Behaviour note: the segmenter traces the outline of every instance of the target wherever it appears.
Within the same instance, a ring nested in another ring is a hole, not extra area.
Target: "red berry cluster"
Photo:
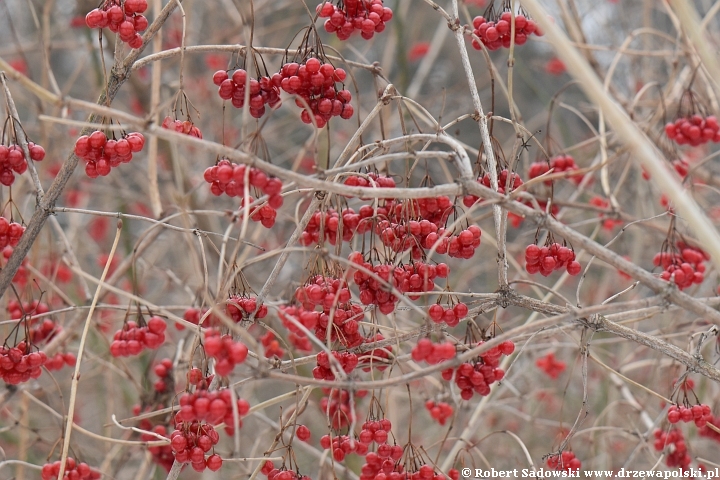
[[[393,11],[388,7],[383,7],[383,0],[344,0],[338,7],[327,1],[315,7],[319,17],[327,19],[324,24],[325,30],[330,33],[335,33],[339,40],[347,40],[355,30],[361,31],[361,37],[367,40],[372,38],[375,33],[379,33],[385,30],[386,24],[393,18]]]
[[[47,362],[47,356],[43,351],[32,352],[29,342],[21,341],[14,347],[0,346],[0,378],[10,385],[17,385],[31,379],[37,379],[42,373],[41,367]]]
[[[395,266],[385,263],[375,265],[365,261],[361,253],[353,252],[349,258],[352,263],[363,266],[367,270],[394,287],[401,293],[409,293],[408,298],[413,299],[419,298],[415,293],[430,291],[434,289],[435,284],[434,280],[442,274],[448,274],[445,268],[438,269],[436,266],[417,261],[403,266]],[[387,286],[368,274],[364,271],[358,270],[353,273],[353,280],[360,289],[359,299],[363,305],[377,305],[380,311],[386,315],[393,312],[398,300],[397,296],[390,292]]]
[[[308,330],[312,331],[318,323],[318,317],[322,314],[319,312],[305,310],[302,306],[287,305],[278,307],[278,315],[283,325],[288,331],[289,342],[299,351],[308,352],[312,351],[312,344],[304,331],[300,329],[296,322],[302,325]]]
[[[24,152],[20,145],[12,144],[10,146],[0,145],[0,182],[2,185],[9,186],[13,184],[15,179],[15,174],[21,174],[25,172],[28,167]],[[30,157],[34,161],[42,161],[45,156],[45,149],[41,146],[29,141],[28,146]]]
[[[369,447],[346,435],[338,435],[331,438],[330,435],[323,435],[320,440],[320,446],[326,450],[331,449],[334,459],[339,462],[344,460],[346,455],[353,453],[361,456],[366,455]]]
[[[247,357],[248,353],[248,349],[243,343],[234,341],[231,335],[220,335],[219,331],[212,329],[205,331],[205,341],[204,346],[206,354],[216,360],[215,365],[215,370],[218,375],[223,376],[229,375],[237,364],[243,363]]]
[[[581,271],[581,265],[575,259],[575,251],[558,243],[553,243],[549,246],[540,247],[534,244],[527,245],[525,253],[526,269],[529,274],[541,273],[544,276],[549,276],[553,271],[564,269],[571,275],[578,275]]]
[[[219,441],[219,435],[211,425],[197,422],[190,423],[181,423],[177,425],[175,430],[170,434],[172,450],[175,456],[175,460],[181,463],[186,463],[190,462],[193,469],[198,472],[202,472],[207,468],[212,471],[216,471],[220,469],[222,465],[222,458],[216,454],[212,454],[206,459],[205,454],[211,450]]]
[[[6,309],[11,320],[20,320],[25,314],[38,315],[42,315],[49,312],[49,308],[47,304],[38,300],[34,300],[31,302],[24,302],[20,303],[17,299],[12,299],[8,301]],[[0,226],[3,222],[4,218],[0,216]],[[45,321],[49,321],[52,323],[53,329],[55,324],[47,318]],[[21,227],[17,224],[14,223],[10,225],[16,225],[24,230],[24,227]]]
[[[451,327],[458,325],[461,320],[467,316],[469,309],[465,303],[460,302],[452,306],[447,307],[447,308],[440,304],[431,305],[428,311],[428,314],[431,320],[435,323],[445,323]]]
[[[312,374],[315,379],[322,380],[335,380],[335,376],[332,370],[329,356],[324,350],[318,353],[316,358],[317,362],[317,366],[313,368]],[[347,352],[341,352],[333,351],[332,353],[333,357],[337,360],[344,372],[348,374],[354,370],[358,364],[358,358],[355,353]]]
[[[76,480],[94,480],[99,479],[103,476],[100,472],[90,467],[84,462],[79,463],[72,457],[66,458],[64,478]],[[60,472],[61,463],[59,460],[52,463],[44,464],[41,471],[41,476],[42,480],[56,480]]]
[[[72,353],[65,353],[57,352],[54,356],[47,358],[47,359],[43,366],[50,371],[54,371],[62,369],[65,366],[74,367],[77,361],[76,356]]]
[[[686,443],[682,431],[678,429],[672,429],[667,433],[659,429],[654,431],[654,447],[656,451],[662,451],[668,446],[673,445],[667,450],[666,465],[671,468],[678,467],[686,469],[690,466],[692,459],[688,452]]]
[[[511,175],[507,169],[503,169],[498,176],[498,192],[502,194],[509,193],[520,187],[524,182],[518,173],[512,173]],[[477,202],[479,201],[479,197],[469,194],[463,197],[463,204],[469,208]],[[487,188],[491,188],[491,181],[489,173],[485,173],[482,178],[478,178],[478,182]],[[506,185],[509,186],[509,191],[506,193]],[[508,184],[508,175],[510,174],[510,183]]]
[[[433,419],[441,425],[445,425],[447,419],[452,416],[454,411],[453,407],[449,404],[445,402],[436,402],[432,400],[427,400],[425,403],[425,407],[428,411]]]
[[[98,130],[88,135],[83,135],[76,140],[74,151],[76,155],[86,162],[85,171],[88,177],[95,178],[108,175],[112,168],[131,161],[134,153],[138,153],[143,149],[145,142],[144,136],[138,132],[133,132],[118,140],[108,138],[104,132]]]
[[[159,348],[165,341],[165,331],[167,326],[164,320],[156,316],[151,317],[146,326],[139,326],[135,321],[129,321],[124,324],[122,328],[115,333],[110,348],[110,352],[112,356],[117,357],[137,355],[141,353],[144,348],[155,349]]]
[[[266,358],[271,358],[275,356],[279,358],[282,358],[285,352],[281,347],[279,342],[276,338],[273,332],[267,331],[261,338],[261,343],[264,348],[264,354]]]
[[[343,183],[348,186],[353,187],[361,187],[368,188],[366,187],[392,188],[396,188],[396,181],[392,176],[381,175],[374,172],[369,172],[366,176],[356,175],[351,175],[346,178]]]
[[[52,339],[56,334],[63,329],[52,320],[46,317],[46,319],[38,323],[31,319],[28,325],[37,324],[31,327],[28,332],[28,337],[32,344],[38,344]],[[14,311],[11,318],[17,319],[21,317],[14,317],[18,311]],[[13,301],[8,302],[12,303]]]
[[[418,340],[417,344],[412,350],[411,354],[412,358],[415,362],[425,361],[432,365],[454,358],[456,351],[455,346],[452,342],[433,343],[429,338],[423,338]]]
[[[490,395],[490,384],[503,379],[505,372],[499,368],[499,360],[502,355],[509,356],[514,352],[515,346],[512,341],[505,341],[484,353],[474,361],[461,364],[456,370],[450,368],[442,371],[442,377],[447,381],[451,381],[455,376],[455,381],[457,385],[461,390],[461,397],[465,400],[469,400],[473,397],[474,393],[484,396]]]
[[[224,193],[231,197],[241,197],[245,203],[244,192],[246,172],[249,168],[248,176],[249,186],[253,187],[269,197],[266,205],[251,210],[250,217],[253,221],[260,222],[267,228],[271,228],[275,222],[277,211],[283,204],[283,198],[280,194],[283,186],[282,181],[276,177],[269,177],[261,170],[241,164],[236,164],[226,159],[221,159],[215,166],[209,167],[204,172],[204,180],[211,184],[211,192],[218,197]],[[252,198],[247,199],[252,202]]]
[[[25,227],[18,223],[9,221],[5,217],[0,217],[0,249],[4,249],[9,246],[14,247],[17,245],[21,237],[25,231]],[[32,311],[31,309],[27,309],[24,311]],[[10,253],[13,252],[11,248]],[[5,257],[9,259],[9,256]]]
[[[166,116],[161,124],[162,128],[168,129],[180,133],[184,134],[201,139],[203,138],[200,130],[192,121],[188,120],[183,121],[174,119],[170,116]]]
[[[86,23],[89,28],[108,28],[114,33],[118,33],[120,39],[134,49],[140,48],[143,43],[142,37],[139,33],[145,30],[148,26],[148,19],[142,14],[147,10],[148,6],[147,0],[126,0],[122,2],[119,0],[105,0],[100,8],[93,9],[87,14],[85,19]]]
[[[685,423],[693,421],[697,427],[702,428],[713,418],[710,406],[703,404],[698,404],[691,407],[689,407],[678,405],[672,405],[668,410],[667,416],[668,420],[672,425],[682,420]]]
[[[304,246],[309,246],[320,242],[321,230],[322,226],[324,233],[324,241],[328,242],[332,245],[336,245],[339,233],[342,227],[341,237],[342,241],[349,242],[353,237],[363,218],[352,209],[348,208],[339,212],[331,208],[325,211],[316,211],[311,218],[299,239],[299,243]],[[366,225],[370,226],[370,222],[362,222]]]
[[[191,307],[184,312],[183,319],[196,325],[198,325],[203,316],[206,314],[209,309],[202,309]],[[213,314],[210,314],[203,322],[203,327],[217,327],[222,324],[221,320]],[[184,330],[185,326],[176,322],[174,327],[178,330]]]
[[[154,462],[163,467],[168,473],[171,469],[175,459],[174,453],[171,445],[163,445],[161,446],[148,447],[148,450],[151,454]],[[168,429],[163,425],[158,425],[151,427],[148,421],[148,424],[141,427],[142,429],[150,430],[155,433],[162,436],[167,437]],[[150,442],[151,441],[158,441],[157,437],[148,433],[142,433],[140,437],[142,441]]]
[[[283,466],[283,470],[278,469],[274,467],[273,461],[267,460],[261,469],[261,473],[266,476],[268,480],[311,480],[309,476],[304,475],[300,475],[296,472],[292,470],[285,470]]]
[[[316,275],[309,280],[305,285],[297,288],[294,295],[295,299],[301,303],[306,310],[313,310],[317,305],[327,310],[338,304],[345,304],[350,301],[351,295],[345,280],[333,277],[320,275]]]
[[[380,444],[377,448],[377,452],[370,452],[365,455],[365,464],[362,465],[360,479],[363,480],[380,480],[384,479],[403,480],[411,478],[405,474],[403,465],[398,463],[403,454],[403,448],[398,445]]]
[[[541,370],[552,379],[556,379],[565,371],[566,367],[565,361],[556,360],[553,352],[547,353],[547,355],[536,360],[535,365]]]
[[[180,409],[176,415],[176,422],[205,422],[211,425],[217,425],[224,422],[226,425],[226,432],[230,435],[234,434],[234,425],[231,393],[229,389],[222,389],[213,391],[209,391],[205,389],[198,389],[192,393],[185,392],[179,399]],[[238,415],[242,417],[248,414],[250,407],[249,403],[242,398],[238,398],[237,402]],[[242,428],[242,420],[239,419],[238,427]]]
[[[160,379],[154,383],[153,388],[158,393],[166,393],[169,391],[169,387],[173,382],[172,372],[173,370],[173,365],[172,360],[168,358],[164,358],[152,368],[156,376]]]
[[[194,367],[188,370],[187,376],[188,384],[196,386],[199,389],[207,389],[211,382],[214,377],[214,375],[205,376],[201,370],[198,367]]]
[[[529,171],[529,178],[536,178],[546,173],[551,169],[553,169],[553,173],[572,172],[580,169],[577,166],[573,157],[569,155],[559,155],[552,158],[549,163],[543,162],[536,162],[531,165]],[[583,177],[582,175],[569,175],[569,178],[578,185],[582,181]],[[552,180],[547,180],[544,182],[547,186],[552,184]]]
[[[331,64],[314,57],[310,57],[302,63],[291,62],[283,65],[278,74],[273,75],[273,82],[281,87],[286,93],[299,96],[294,103],[302,109],[300,117],[305,124],[317,123],[317,128],[323,128],[332,116],[339,116],[344,119],[348,119],[352,117],[355,108],[351,105],[352,95],[347,89],[337,89],[336,82],[343,83],[346,78],[346,72],[341,68],[336,68]]]
[[[229,317],[237,323],[248,318],[257,309],[257,313],[255,318],[260,319],[265,318],[268,313],[268,307],[262,304],[258,310],[257,308],[257,300],[254,296],[240,295],[234,295],[230,297],[226,306],[226,312]]]
[[[679,145],[684,145],[688,144],[692,146],[702,145],[711,141],[716,142],[720,142],[720,125],[715,116],[711,116],[703,117],[697,113],[691,116],[678,118],[674,123],[667,123],[665,126],[665,132],[668,137]]]
[[[265,105],[267,105],[271,108],[276,108],[281,104],[279,86],[278,81],[272,81],[270,77],[266,76],[262,76],[257,79],[251,78],[249,82],[249,112],[252,117],[259,118],[265,114],[266,110]],[[248,73],[243,69],[236,69],[230,77],[228,71],[220,70],[214,73],[213,78],[213,83],[219,87],[218,94],[222,100],[231,100],[232,105],[236,108],[243,108],[245,99],[245,91]]]
[[[480,244],[481,231],[479,227],[471,224],[468,228],[461,231],[457,234],[443,237],[446,232],[444,228],[439,228],[437,233],[431,232],[425,238],[424,246],[429,249],[436,245],[436,252],[440,254],[446,254],[451,257],[456,258],[471,259]]]
[[[478,37],[482,43],[489,50],[497,50],[502,47],[509,48],[511,44],[511,28],[512,14],[508,11],[504,11],[497,20],[487,20],[482,16],[478,16],[473,19],[474,35]],[[515,34],[514,41],[515,45],[524,45],[530,35],[542,36],[543,33],[534,21],[526,17],[522,14],[515,15]],[[477,40],[473,38],[472,43],[473,47],[478,50],[482,48],[480,44]]]
[[[553,455],[547,458],[547,467],[554,470],[564,470],[568,472],[579,470],[581,467],[581,461],[577,458],[573,452],[565,451],[558,455]]]
[[[709,259],[708,255],[703,251],[694,247],[688,246],[681,242],[677,242],[677,249],[681,253],[665,252],[660,252],[655,255],[653,259],[653,264],[664,268],[659,277],[666,281],[673,281],[680,290],[687,288],[694,284],[699,284],[703,282],[705,267],[704,262]]]

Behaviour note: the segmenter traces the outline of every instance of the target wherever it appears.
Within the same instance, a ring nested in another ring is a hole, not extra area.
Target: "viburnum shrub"
[[[694,477],[715,467],[720,436],[720,276],[719,72],[707,59],[720,30],[712,2],[632,2],[580,0],[316,0],[312,2],[98,0],[94,2],[10,2],[0,23],[0,293],[0,478],[121,479],[261,478],[271,480],[452,480],[527,467],[557,476],[605,471],[677,472]]]

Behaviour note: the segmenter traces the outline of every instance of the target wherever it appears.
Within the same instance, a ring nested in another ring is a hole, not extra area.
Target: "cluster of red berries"
[[[278,209],[283,205],[283,198],[280,194],[283,186],[282,181],[276,177],[269,177],[261,170],[241,164],[236,164],[226,159],[221,159],[216,165],[207,168],[204,173],[204,180],[211,184],[211,192],[218,197],[224,193],[231,197],[242,197],[245,204],[244,191],[246,173],[248,177],[249,186],[254,187],[269,197],[266,205],[251,210],[250,217],[253,221],[260,222],[267,228],[271,228],[274,224]],[[253,202],[252,196],[248,201]]]
[[[203,316],[210,310],[206,308],[202,309],[191,307],[184,312],[183,318],[190,323],[198,325]],[[222,324],[221,320],[213,314],[210,314],[203,322],[203,327],[216,327]],[[175,328],[178,330],[184,330],[185,326],[179,323],[175,323]]]
[[[428,411],[433,419],[441,425],[446,425],[447,419],[452,416],[454,411],[453,407],[449,404],[445,402],[436,402],[432,400],[427,400],[425,403],[425,407]]]
[[[141,353],[144,348],[155,349],[159,348],[165,341],[165,331],[167,326],[164,320],[158,316],[154,316],[149,319],[146,326],[139,326],[135,321],[129,321],[124,324],[122,328],[115,333],[110,348],[110,352],[112,356],[117,357],[137,355]]]
[[[151,453],[153,461],[164,468],[168,472],[170,471],[174,462],[175,458],[171,444],[158,446],[148,447],[148,451]],[[148,424],[141,427],[142,429],[150,430],[155,433],[162,436],[167,437],[168,429],[163,425],[157,425],[152,428],[148,421]],[[148,433],[142,433],[140,437],[142,441],[150,442],[151,441],[158,441],[157,437]]]
[[[431,232],[425,238],[424,246],[429,249],[436,245],[435,251],[440,254],[448,253],[448,256],[455,258],[470,259],[474,255],[475,251],[480,245],[481,229],[475,225],[470,225],[465,229],[456,234],[444,236],[446,232],[445,228],[439,228],[437,233]]]
[[[140,32],[144,31],[148,26],[148,19],[142,14],[147,10],[148,6],[147,0],[126,0],[122,2],[119,0],[105,0],[100,8],[93,9],[87,14],[85,19],[86,23],[89,28],[109,28],[113,33],[117,33],[122,41],[128,44],[131,48],[136,49],[142,47],[143,41]]]
[[[350,301],[351,295],[345,280],[329,276],[317,275],[310,278],[306,284],[297,288],[294,295],[295,299],[301,303],[306,310],[313,310],[317,305],[327,310],[338,304],[344,304]]]
[[[10,146],[0,145],[0,182],[2,185],[9,186],[13,184],[15,179],[15,174],[21,174],[25,172],[28,167],[24,152],[20,145],[12,144]],[[33,161],[42,161],[45,156],[45,149],[41,146],[29,141],[28,146],[30,157]]]
[[[473,397],[474,393],[484,396],[490,395],[490,384],[503,379],[505,372],[499,368],[499,360],[502,355],[509,356],[514,352],[515,346],[512,341],[505,341],[484,353],[474,361],[461,364],[456,370],[450,368],[442,371],[442,377],[447,381],[451,381],[455,376],[455,381],[457,385],[461,390],[461,397],[465,400],[469,400]]]
[[[198,389],[191,393],[187,392],[180,396],[179,403],[180,409],[176,415],[176,421],[191,422],[206,422],[212,425],[217,425],[224,422],[229,435],[234,434],[234,426],[232,403],[232,398],[230,389],[224,389],[209,391],[205,389]],[[242,398],[238,398],[236,403],[239,417],[247,416],[250,406],[248,402]],[[242,428],[242,422],[239,418],[239,423],[238,427]]]
[[[10,385],[17,385],[31,379],[37,379],[42,373],[41,367],[47,362],[47,356],[43,351],[32,352],[30,345],[25,341],[21,341],[14,347],[0,346],[0,378]]]
[[[665,132],[668,137],[679,145],[684,145],[688,144],[692,146],[702,145],[711,141],[716,142],[720,142],[720,125],[715,116],[711,116],[703,117],[697,113],[691,116],[678,118],[674,123],[670,122],[665,125]]]
[[[344,460],[347,455],[352,453],[363,456],[368,452],[368,444],[363,444],[347,435],[336,435],[331,438],[330,435],[323,435],[320,440],[320,446],[326,450],[331,449],[334,459],[339,462]]]
[[[181,423],[177,425],[175,430],[170,434],[172,450],[175,456],[175,460],[181,463],[186,463],[190,462],[193,469],[198,472],[203,472],[206,468],[212,471],[216,471],[220,469],[222,465],[222,458],[216,454],[212,454],[206,459],[205,454],[211,450],[219,441],[219,435],[212,425],[196,422],[190,423]]]
[[[9,221],[5,217],[0,217],[0,249],[4,249],[9,246],[14,247],[16,246],[25,231],[25,227],[18,223]],[[32,311],[32,309],[27,309],[24,311]],[[20,317],[11,317],[14,318],[20,318],[22,315],[22,311]],[[9,256],[5,257],[9,259]]]
[[[293,305],[286,305],[278,307],[278,315],[284,327],[287,329],[289,342],[299,351],[308,352],[312,351],[312,344],[306,333],[295,323],[298,323],[303,326],[308,330],[312,331],[318,323],[318,319],[320,312],[305,310],[302,306],[298,307]]]
[[[386,24],[393,18],[393,11],[388,7],[383,7],[383,0],[344,0],[338,7],[326,0],[315,8],[319,17],[327,19],[324,24],[325,30],[330,33],[335,33],[339,40],[347,40],[355,30],[360,31],[362,38],[367,40],[372,38],[375,33],[379,33],[385,30]]]
[[[38,300],[34,300],[31,302],[20,302],[16,299],[12,299],[8,301],[6,309],[11,320],[20,320],[25,314],[38,315],[42,315],[49,312],[49,308],[47,304]],[[0,216],[0,229],[3,222],[4,218]],[[13,226],[16,225],[24,230],[24,228],[15,223],[9,224]],[[47,319],[44,321],[50,321],[54,328],[54,323]]]
[[[37,323],[34,319],[29,322],[30,325],[36,324],[30,328],[28,332],[28,337],[33,344],[38,344],[49,340],[62,330],[62,327],[56,324],[53,320],[46,318],[41,322]],[[21,317],[14,317],[20,310],[14,310],[12,316],[16,319]],[[37,314],[37,310],[33,313]],[[10,301],[9,304],[13,302],[14,301]]]
[[[340,212],[331,208],[324,211],[317,211],[313,214],[299,239],[299,243],[304,246],[309,246],[321,242],[321,227],[324,234],[323,240],[328,242],[332,245],[336,245],[341,231],[341,240],[348,242],[352,239],[363,218],[351,208],[344,209]],[[362,222],[369,228],[370,222]],[[368,217],[372,216],[371,212]]]
[[[670,424],[675,424],[681,421],[685,423],[694,422],[697,427],[702,428],[713,418],[710,406],[703,404],[699,404],[691,407],[672,405],[668,410],[667,417]]]
[[[535,365],[541,370],[552,379],[556,379],[565,371],[566,367],[565,362],[556,359],[553,352],[549,352],[547,355],[536,360]]]
[[[329,356],[324,350],[318,353],[316,358],[317,362],[317,366],[313,368],[312,374],[315,379],[322,380],[335,380],[335,376],[331,367],[331,364]],[[358,358],[355,353],[347,352],[342,352],[332,351],[332,355],[337,361],[344,372],[348,374],[354,370],[358,364]]]
[[[569,155],[559,155],[550,159],[549,163],[543,162],[536,162],[531,164],[529,171],[529,178],[536,178],[546,173],[552,168],[553,173],[570,172],[579,170],[579,167],[577,166],[573,157]],[[578,185],[584,177],[582,175],[569,175],[570,179]],[[547,180],[544,182],[547,186],[552,184],[552,180]]]
[[[194,367],[188,370],[187,376],[187,380],[189,385],[195,386],[199,389],[206,390],[211,383],[215,375],[212,374],[205,376],[201,370],[196,367]]]
[[[686,245],[681,242],[677,242],[677,249],[681,253],[665,252],[660,252],[655,255],[653,259],[653,264],[664,268],[659,277],[666,281],[673,281],[680,290],[687,288],[694,284],[698,284],[703,283],[705,267],[704,262],[709,259],[708,254],[697,248]]]
[[[331,64],[314,57],[310,57],[301,64],[294,62],[284,64],[277,75],[273,75],[273,82],[278,84],[286,93],[299,96],[294,103],[302,109],[300,117],[303,122],[307,124],[316,123],[317,128],[323,128],[332,116],[339,116],[344,119],[348,119],[352,117],[355,108],[351,105],[352,95],[347,89],[337,89],[336,82],[343,83],[346,78],[346,72],[341,68],[336,68]]]
[[[503,169],[498,176],[498,192],[502,194],[509,193],[520,187],[524,183],[519,174],[513,172],[511,175],[507,169]],[[463,204],[469,208],[481,199],[477,196],[470,194],[463,197]],[[481,177],[477,181],[487,188],[491,188],[491,179],[489,173],[486,173]],[[510,175],[510,180],[508,185],[508,175]],[[506,193],[506,186],[510,188]]]
[[[525,253],[526,269],[529,274],[541,273],[544,276],[549,276],[553,271],[564,269],[571,275],[578,275],[582,269],[580,263],[575,260],[576,256],[573,250],[558,243],[553,243],[548,246],[540,247],[534,244],[527,245]]]
[[[352,187],[361,187],[365,188],[369,187],[374,188],[374,187],[385,188],[396,188],[396,182],[393,177],[379,174],[374,172],[370,172],[365,175],[350,175],[343,181],[344,185]]]
[[[390,446],[389,444],[382,444],[377,446],[377,451],[367,453],[365,457],[365,462],[361,467],[361,474],[359,478],[362,480],[382,480],[383,478],[397,480],[409,480],[412,475],[407,475],[404,471],[404,465],[399,462],[403,455],[403,448],[399,445]]]
[[[56,371],[61,369],[65,366],[74,367],[77,361],[76,356],[72,353],[65,353],[57,352],[53,357],[48,357],[46,361],[43,366],[50,371]]]
[[[257,313],[255,318],[260,319],[265,318],[268,313],[268,307],[262,304],[258,310],[257,305],[257,300],[255,297],[244,295],[234,295],[230,297],[226,306],[226,312],[229,317],[237,323],[249,317],[257,308]]]
[[[478,16],[473,19],[474,35],[478,37],[483,45],[489,50],[497,50],[502,47],[509,48],[511,44],[511,29],[512,13],[508,11],[504,11],[497,20],[487,20],[482,16]],[[522,45],[526,43],[529,36],[533,34],[537,36],[542,36],[543,34],[539,27],[533,20],[526,17],[522,14],[515,15],[515,34],[514,41],[515,45]],[[478,50],[482,48],[480,44],[477,40],[473,38],[472,43],[473,47]]]
[[[76,140],[74,151],[76,155],[86,162],[85,171],[88,177],[95,178],[108,175],[112,168],[131,161],[134,153],[138,153],[143,149],[145,142],[144,136],[138,132],[129,133],[119,140],[108,138],[104,132],[98,130],[88,135],[83,135]]]
[[[378,445],[386,443],[392,427],[391,421],[386,418],[379,420],[368,420],[362,424],[360,433],[357,439],[363,444],[368,445],[375,441]]]
[[[547,460],[547,467],[554,470],[563,470],[569,472],[579,470],[581,467],[581,461],[577,458],[573,452],[565,451],[558,455],[551,455]]]
[[[320,401],[319,406],[323,416],[327,416],[330,421],[330,427],[336,430],[349,426],[355,419],[350,403],[350,395],[348,391],[335,389],[323,388],[322,390],[324,394]],[[359,392],[355,392],[355,397],[363,396]]]
[[[458,325],[461,320],[467,316],[469,310],[466,304],[461,302],[453,306],[445,307],[440,304],[434,304],[428,308],[428,314],[431,320],[435,323],[445,323],[451,327]]]
[[[154,383],[153,388],[158,393],[166,393],[169,391],[169,387],[173,382],[172,376],[173,366],[172,360],[168,358],[164,358],[153,367],[153,371],[159,380]]]
[[[258,79],[252,78],[249,81],[249,112],[252,117],[259,118],[265,114],[266,110],[265,105],[267,105],[271,108],[279,107],[281,103],[279,85],[277,81],[272,81],[270,77],[266,76],[262,76]],[[248,73],[243,69],[238,69],[233,72],[231,77],[226,70],[220,70],[214,73],[213,78],[213,83],[218,86],[218,94],[222,100],[231,100],[231,104],[236,108],[243,108],[245,100],[245,91]]]
[[[411,353],[412,359],[416,362],[425,361],[432,365],[454,358],[456,351],[455,346],[452,342],[433,343],[429,338],[423,338],[418,340],[418,341]]]
[[[685,469],[690,466],[692,459],[688,452],[686,443],[682,431],[674,428],[667,433],[659,429],[654,431],[654,447],[656,451],[662,451],[667,447],[671,445],[673,446],[667,450],[666,465],[671,468],[678,467]]]
[[[267,331],[261,338],[261,343],[264,348],[264,354],[266,358],[271,358],[274,356],[281,358],[283,357],[285,352],[281,347],[279,342],[272,331]]]
[[[72,457],[66,458],[64,478],[76,480],[94,480],[99,479],[103,476],[100,472],[90,467],[84,462],[79,463]],[[54,462],[43,465],[41,472],[41,476],[42,480],[57,480],[61,467],[61,463],[59,460]]]
[[[283,466],[283,470],[278,469],[274,467],[273,461],[267,460],[261,469],[261,473],[266,476],[268,480],[311,480],[309,476],[304,475],[300,475],[296,472],[292,470],[285,470]]]
[[[215,370],[218,375],[223,376],[229,375],[237,364],[243,363],[247,357],[248,353],[248,349],[243,343],[234,341],[231,335],[220,335],[219,331],[212,329],[205,331],[205,339],[204,346],[206,354],[216,360],[215,365]]]
[[[170,116],[166,116],[161,124],[162,128],[168,129],[180,133],[184,134],[201,139],[203,138],[200,130],[192,121],[188,120],[183,121],[174,119]]]

